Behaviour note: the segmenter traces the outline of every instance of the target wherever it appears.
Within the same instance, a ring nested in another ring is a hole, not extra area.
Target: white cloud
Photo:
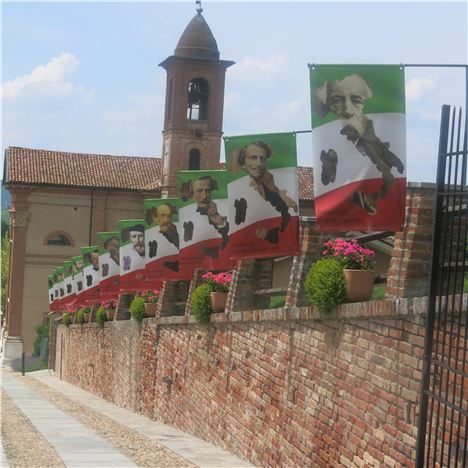
[[[234,74],[236,75],[250,77],[258,74],[263,81],[268,74],[277,74],[284,69],[287,62],[286,55],[278,54],[264,59],[247,56],[239,63],[234,65],[230,71],[230,75]]]
[[[406,96],[407,100],[416,100],[420,98],[423,93],[430,90],[434,88],[435,84],[433,80],[426,78],[412,78],[407,82],[406,87]]]
[[[56,96],[65,96],[76,93],[78,91],[83,90],[67,80],[80,64],[80,62],[77,57],[70,53],[63,52],[56,57],[52,58],[50,62],[45,65],[40,65],[33,69],[31,73],[19,77],[14,80],[5,82],[2,87],[2,94],[5,99],[14,99],[29,90],[36,94],[44,94]]]

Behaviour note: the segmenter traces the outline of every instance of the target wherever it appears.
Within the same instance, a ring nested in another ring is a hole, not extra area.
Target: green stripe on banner
[[[404,68],[400,65],[315,65],[310,67],[311,104],[312,110],[312,128],[319,127],[338,118],[333,112],[329,112],[324,115],[323,108],[325,97],[330,89],[336,81],[340,81],[353,75],[357,75],[367,82],[373,96],[365,101],[365,114],[386,113],[405,113],[405,91]]]

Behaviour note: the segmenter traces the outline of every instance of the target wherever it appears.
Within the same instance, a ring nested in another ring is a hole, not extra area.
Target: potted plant
[[[105,302],[102,304],[106,312],[106,317],[107,321],[111,321],[114,320],[115,311],[117,307],[117,302],[114,300],[110,300]]]
[[[307,274],[305,282],[305,287],[310,303],[317,307],[320,312],[326,314],[330,313],[333,308],[344,301],[346,292],[345,281],[342,264],[335,258],[321,258],[312,265]]]
[[[374,283],[374,260],[375,254],[373,250],[365,248],[359,245],[355,239],[348,241],[341,239],[336,239],[324,243],[324,249],[322,254],[324,258],[335,258],[341,263],[345,279],[346,289],[346,299],[349,301],[368,301],[372,294]]]
[[[145,316],[145,299],[141,296],[138,293],[133,299],[130,305],[130,312],[132,319],[138,322],[141,322]]]
[[[215,274],[208,272],[201,277],[211,286],[211,306],[214,312],[220,312],[224,311],[231,282],[232,282],[232,274],[228,272],[222,272]]]
[[[76,315],[76,323],[80,324],[81,326],[85,321],[84,310],[85,309],[81,308],[77,310]]]
[[[204,283],[195,288],[191,296],[191,306],[192,312],[198,322],[204,325],[208,324],[210,321],[210,316],[213,311],[211,305],[211,298],[212,288],[209,283]]]
[[[70,326],[71,320],[71,316],[70,312],[64,312],[62,316],[62,320],[63,326],[64,324],[67,328]]]
[[[88,323],[90,318],[91,311],[91,307],[85,306],[87,307],[83,307],[82,309],[84,316],[84,322]]]
[[[140,294],[145,299],[145,317],[152,317],[156,316],[157,304],[159,300],[160,290],[147,290]]]
[[[106,308],[102,305],[100,305],[97,310],[96,313],[96,321],[99,327],[102,328],[104,327],[104,324],[107,319]]]

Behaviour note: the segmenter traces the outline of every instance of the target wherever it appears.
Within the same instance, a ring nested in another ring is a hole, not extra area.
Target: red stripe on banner
[[[231,258],[231,236],[228,242],[224,249],[221,249],[221,239],[216,238],[202,241],[182,249],[181,248],[179,256],[182,268],[186,271],[190,271],[190,273],[197,268],[209,270],[229,270],[235,268],[235,262]]]
[[[191,279],[192,274],[192,270],[184,268],[181,265],[179,261],[179,254],[174,254],[163,257],[146,264],[145,269],[146,283],[154,283],[158,281],[162,284],[162,282],[168,280],[168,281],[185,280]]]
[[[125,292],[130,293],[140,291],[145,289],[144,269],[140,269],[120,276],[120,292]]]
[[[100,298],[99,285],[94,287],[93,287],[84,291],[80,294],[80,299],[81,303],[88,306],[93,305],[98,302],[99,302]]]
[[[405,220],[406,196],[406,178],[396,178],[385,198],[380,198],[379,193],[382,186],[382,178],[365,180],[352,183],[315,198],[315,208],[317,220],[317,230],[326,232],[354,230],[363,232],[372,231],[402,231]],[[361,192],[366,195],[362,196]]]
[[[100,301],[108,300],[117,299],[120,293],[120,276],[116,275],[105,279],[101,279],[99,286]]]
[[[282,217],[277,217],[261,221],[250,225],[230,235],[230,240],[233,258],[237,259],[260,258],[265,258],[294,255],[298,255],[299,245],[299,220],[298,216],[291,216],[290,220],[285,230],[282,233],[281,228]]]

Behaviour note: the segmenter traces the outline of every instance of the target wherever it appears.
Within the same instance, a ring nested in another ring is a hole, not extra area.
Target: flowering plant
[[[373,250],[362,247],[358,244],[356,239],[352,239],[350,242],[342,239],[336,239],[324,243],[324,249],[322,253],[323,257],[333,257],[342,263],[343,267],[347,269],[368,270],[372,270],[374,267],[374,260],[375,254]]]
[[[207,282],[211,287],[213,292],[228,292],[232,281],[232,274],[228,272],[221,272],[216,274],[210,273],[212,272],[208,272],[201,277],[207,281]]]
[[[117,306],[117,302],[114,300],[110,300],[102,303],[102,307],[106,310],[115,310]]]
[[[139,296],[143,298],[145,303],[157,303],[159,299],[160,291],[158,290],[145,290],[147,291],[137,292],[137,296]]]
[[[75,314],[80,307],[75,305],[67,305],[66,308],[67,313],[71,315]]]

